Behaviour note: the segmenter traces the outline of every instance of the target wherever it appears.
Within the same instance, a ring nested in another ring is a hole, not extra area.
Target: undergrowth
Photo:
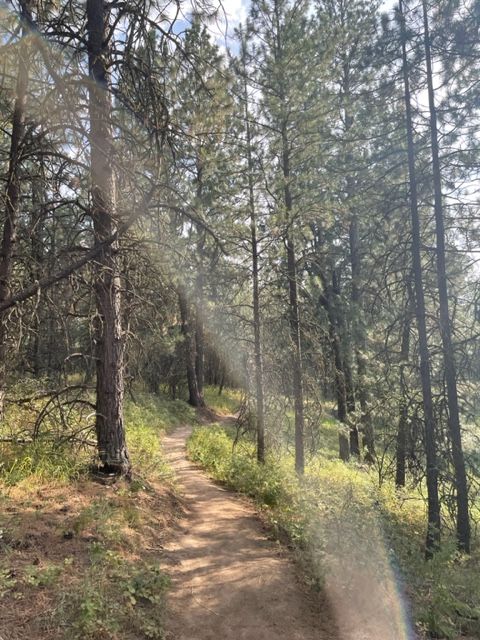
[[[75,409],[59,418],[60,408],[43,423],[41,431],[35,432],[35,422],[46,401],[42,399],[26,405],[17,406],[13,403],[8,406],[5,418],[0,425],[0,481],[4,487],[17,485],[22,482],[37,484],[52,481],[66,483],[85,477],[96,458],[96,452],[93,425],[82,425],[82,415]],[[162,434],[181,424],[191,424],[195,422],[195,411],[183,401],[168,399],[144,393],[137,393],[134,400],[129,398],[126,402],[124,415],[129,452],[137,474],[144,475],[167,473],[160,451],[159,440]],[[23,386],[16,394],[25,393]],[[61,430],[58,426],[59,421],[62,425]]]
[[[0,435],[5,441],[0,444],[0,589],[0,634],[12,640],[28,637],[53,640],[134,640],[141,638],[159,640],[164,637],[165,594],[168,588],[168,578],[159,566],[162,536],[175,518],[178,506],[171,480],[171,474],[162,452],[161,435],[179,424],[194,423],[194,411],[183,402],[139,393],[126,401],[125,418],[128,445],[135,472],[131,482],[120,480],[110,487],[92,481],[88,473],[95,456],[93,434],[87,429],[81,431],[81,441],[69,437],[79,432],[79,414],[71,410],[60,432],[58,416],[43,422],[41,431],[31,440],[37,413],[30,407],[10,405]]]
[[[204,397],[206,405],[220,415],[228,415],[235,414],[239,408],[242,400],[242,390],[227,389],[223,389],[220,395],[217,387],[207,386],[204,390]]]
[[[89,563],[80,583],[67,589],[60,603],[56,616],[59,626],[64,628],[65,638],[76,640],[116,639],[120,637],[139,637],[160,640],[164,638],[163,626],[165,594],[169,586],[169,580],[157,564],[150,564],[137,559],[133,561],[127,559],[120,553],[94,544],[90,552]]]
[[[390,582],[392,590],[397,590],[400,575],[403,587],[413,604],[413,613],[418,629],[435,638],[456,638],[464,634],[480,639],[480,553],[477,545],[471,557],[461,556],[456,552],[454,542],[446,537],[441,549],[432,561],[425,562],[423,553],[425,516],[424,500],[416,491],[397,492],[388,482],[379,487],[377,472],[357,463],[345,464],[335,459],[326,452],[313,457],[301,481],[294,472],[291,456],[285,453],[269,457],[264,465],[257,465],[254,444],[246,438],[233,447],[233,431],[219,426],[196,428],[188,443],[189,457],[203,467],[218,481],[253,498],[265,514],[276,537],[291,544],[313,583],[320,586],[333,580],[347,593],[364,589],[367,600],[384,597],[382,593],[376,594],[380,586],[385,591]]]

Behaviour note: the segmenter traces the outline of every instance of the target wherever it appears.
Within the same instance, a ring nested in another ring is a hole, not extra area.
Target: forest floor
[[[331,640],[339,638],[328,603],[322,595],[314,592],[304,583],[287,550],[272,540],[250,501],[215,484],[192,463],[187,460],[185,444],[191,431],[190,427],[182,427],[164,438],[163,445],[170,464],[175,472],[183,494],[184,512],[172,540],[165,545],[165,559],[172,582],[168,598],[167,637],[176,640],[313,640]]]
[[[3,496],[0,523],[0,640],[117,640],[135,640],[146,637],[146,623],[157,626],[163,623],[163,604],[156,609],[157,597],[167,589],[166,578],[154,570],[162,561],[162,542],[169,534],[181,508],[174,494],[161,484],[151,485],[149,491],[131,492],[127,483],[120,481],[113,486],[104,486],[85,479],[70,485],[44,484],[37,489],[27,490],[23,487],[10,489],[8,497]],[[142,606],[133,607],[137,600]]]

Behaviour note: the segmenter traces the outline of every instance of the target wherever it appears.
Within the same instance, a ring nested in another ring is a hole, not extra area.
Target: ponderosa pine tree
[[[265,463],[265,407],[262,344],[262,333],[260,287],[260,243],[258,237],[257,204],[255,194],[255,172],[253,152],[252,116],[250,110],[250,97],[249,93],[247,60],[248,56],[246,37],[240,26],[238,33],[238,40],[240,45],[239,60],[239,83],[242,93],[243,109],[245,158],[246,162],[245,170],[246,174],[247,192],[250,230],[252,295],[253,319],[255,383],[255,400],[257,443],[257,458],[260,463]]]
[[[452,446],[452,454],[455,473],[457,512],[457,535],[459,547],[466,552],[470,552],[470,527],[468,501],[468,491],[461,432],[457,384],[457,376],[452,336],[452,322],[449,309],[448,279],[446,265],[445,232],[439,143],[438,124],[433,81],[433,67],[428,12],[426,0],[422,0],[424,34],[424,42],[430,121],[430,135],[434,200],[436,246],[436,264],[440,314],[439,321],[447,392],[448,422]]]
[[[99,455],[105,470],[123,474],[130,473],[130,462],[126,443],[123,416],[124,384],[124,339],[121,321],[121,284],[116,252],[116,243],[104,244],[114,233],[117,225],[116,208],[113,137],[111,117],[111,100],[109,80],[110,72],[110,9],[103,0],[87,0],[87,24],[89,79],[88,92],[89,96],[91,196],[92,202],[91,216],[93,223],[96,244],[103,245],[96,262],[95,288],[97,308],[97,315],[95,319],[96,365],[96,430]]]
[[[399,1],[399,16],[401,33],[402,65],[404,87],[405,117],[408,157],[409,187],[409,197],[412,233],[412,258],[415,292],[416,317],[419,340],[419,349],[425,430],[425,446],[427,462],[426,477],[427,481],[428,521],[426,541],[426,554],[430,557],[438,546],[440,535],[440,507],[438,493],[438,476],[436,444],[437,432],[433,407],[431,375],[431,364],[426,325],[426,315],[421,248],[420,221],[418,203],[417,179],[413,133],[413,124],[407,51],[407,39],[403,6],[403,0]]]
[[[368,386],[368,361],[364,294],[363,290],[366,279],[365,255],[367,250],[363,240],[365,224],[361,224],[361,201],[357,194],[365,181],[364,173],[369,161],[361,141],[367,141],[371,125],[364,116],[367,105],[364,95],[369,91],[370,119],[375,110],[375,95],[372,81],[378,61],[372,60],[372,53],[377,35],[377,3],[364,0],[321,0],[316,3],[320,47],[326,38],[333,43],[328,54],[331,58],[330,79],[333,84],[331,101],[332,117],[331,134],[336,151],[335,163],[341,167],[338,178],[334,179],[337,192],[336,200],[345,220],[340,222],[348,227],[348,247],[350,266],[349,332],[352,337],[343,344],[346,363],[350,360],[349,351],[353,347],[356,365],[355,398],[349,409],[349,422],[354,423],[355,400],[357,400],[360,408],[360,428],[367,453],[365,458],[373,463],[375,456],[374,433]],[[359,438],[356,425],[352,425],[350,431],[350,449],[355,456],[360,454]]]
[[[292,375],[291,380],[295,419],[295,466],[297,473],[302,474],[304,470],[304,390],[302,352],[302,336],[299,291],[298,257],[296,247],[296,237],[301,226],[301,200],[294,187],[296,171],[295,162],[300,150],[300,134],[308,120],[313,78],[308,72],[305,62],[309,55],[307,49],[311,44],[308,37],[309,23],[306,15],[307,5],[301,0],[291,3],[286,0],[262,1],[252,3],[251,20],[254,27],[252,35],[256,43],[254,50],[258,68],[254,81],[254,87],[262,90],[261,112],[262,116],[261,124],[265,129],[269,153],[277,168],[277,173],[270,172],[269,180],[273,181],[269,189],[274,194],[277,220],[283,231],[288,291],[288,316],[290,340],[289,353]],[[305,49],[298,47],[299,42],[305,43]]]

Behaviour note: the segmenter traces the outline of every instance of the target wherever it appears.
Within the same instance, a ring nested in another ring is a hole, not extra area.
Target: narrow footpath
[[[185,514],[180,523],[179,529],[165,548],[165,557],[173,583],[168,603],[167,640],[338,640],[339,635],[336,631],[328,605],[322,602],[320,596],[313,594],[301,583],[294,565],[286,552],[268,538],[252,506],[247,500],[216,485],[186,458],[185,444],[190,432],[190,427],[183,427],[164,439],[165,451],[182,487],[185,504]]]

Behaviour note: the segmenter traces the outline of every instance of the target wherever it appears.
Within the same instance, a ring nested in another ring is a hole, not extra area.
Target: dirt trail
[[[265,533],[251,505],[244,499],[215,485],[200,471],[186,459],[185,442],[190,432],[190,428],[182,428],[164,439],[165,450],[184,490],[186,513],[175,538],[166,547],[166,557],[173,582],[169,603],[167,630],[169,640],[333,640],[338,638],[328,607],[306,589],[298,579],[294,565],[277,544],[267,539]]]

